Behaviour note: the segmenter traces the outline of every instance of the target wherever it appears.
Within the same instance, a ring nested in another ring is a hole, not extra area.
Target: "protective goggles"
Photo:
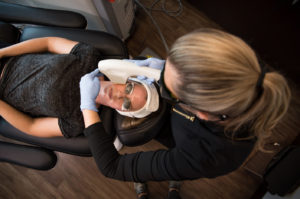
[[[127,95],[129,95],[133,92],[135,85],[133,82],[127,82],[125,86],[125,91],[123,92]],[[131,105],[131,100],[129,98],[125,97],[124,96],[124,100],[122,106],[122,111],[126,111],[130,109]]]
[[[172,93],[167,87],[165,84],[164,77],[164,76],[165,66],[161,72],[160,79],[158,83],[159,83],[161,97],[167,100],[168,101],[172,104],[181,103],[185,104],[184,102],[179,99],[173,94]]]
[[[178,103],[180,103],[188,106],[190,107],[192,106],[190,106],[176,97],[167,87],[164,80],[164,76],[165,66],[161,72],[160,78],[159,83],[158,81],[160,87],[160,91],[161,97],[168,101],[169,103],[174,105]],[[223,114],[218,114],[220,115],[216,115],[219,119],[219,121],[223,121],[227,119],[228,117],[227,115]]]

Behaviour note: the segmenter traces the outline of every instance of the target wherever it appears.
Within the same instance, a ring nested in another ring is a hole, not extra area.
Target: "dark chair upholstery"
[[[8,3],[0,2],[0,17],[1,21],[10,23],[12,22],[14,23],[31,24],[60,27],[73,28],[85,28],[87,24],[85,17],[80,14],[71,11],[57,10],[38,8],[31,7]]]
[[[155,112],[143,118],[133,118],[125,117],[119,114],[116,114],[115,121],[115,125],[117,134],[119,139],[123,145],[130,146],[135,146],[142,145],[146,143],[155,138],[165,122],[168,112],[168,106],[165,100],[160,100],[159,109]]]
[[[11,143],[0,141],[0,161],[5,162],[7,162],[27,167],[34,169],[43,170],[48,170],[54,167],[57,161],[57,157],[53,151],[44,148],[33,146],[24,145]]]

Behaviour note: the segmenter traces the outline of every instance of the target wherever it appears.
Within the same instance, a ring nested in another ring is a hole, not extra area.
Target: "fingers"
[[[132,59],[124,59],[122,60],[130,62],[135,63],[136,60]]]
[[[89,73],[92,78],[102,76],[103,75],[99,70],[97,67],[95,70],[90,73]]]
[[[81,77],[80,84],[81,85],[88,83],[86,82],[91,82],[100,84],[99,78],[97,78],[97,74],[96,71],[92,71],[94,72],[86,74],[85,75]]]
[[[146,60],[141,60],[127,59],[122,59],[124,60],[135,64],[139,66],[148,66],[146,65],[150,62],[149,61],[148,62],[146,58]]]
[[[142,75],[138,75],[137,78],[137,79],[142,80],[146,79],[146,76]]]
[[[139,66],[146,66],[148,67],[157,69],[162,70],[164,66],[165,62],[165,60],[160,59],[152,57],[150,58],[148,58],[144,60],[136,60],[132,59],[134,60],[123,59],[125,60],[135,64]]]
[[[93,80],[94,86],[95,84],[98,88],[100,84],[100,82],[98,78],[94,78]]]
[[[102,76],[102,73],[100,73],[98,67],[97,69],[93,71],[90,73],[86,74],[83,76],[81,78],[80,82],[80,86],[82,86],[88,83],[89,82],[97,83],[100,84],[100,82],[98,78],[100,76]]]
[[[155,80],[154,78],[149,78],[145,76],[141,75],[140,75],[136,77],[138,78],[136,79],[143,80],[144,80],[144,82],[150,85],[151,84],[156,81]]]
[[[144,59],[146,60],[142,60],[136,61],[136,64],[139,66],[148,66],[150,62],[150,60],[148,59]]]

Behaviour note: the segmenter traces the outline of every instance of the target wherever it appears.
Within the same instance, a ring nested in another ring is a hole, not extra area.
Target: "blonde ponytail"
[[[262,84],[263,90],[261,94],[254,102],[249,109],[236,118],[232,119],[225,127],[228,131],[229,130],[237,131],[243,124],[248,123],[249,130],[259,139],[259,141],[269,136],[274,128],[286,113],[288,109],[290,103],[291,93],[289,88],[287,82],[283,76],[276,72],[268,72],[265,76],[264,80]]]

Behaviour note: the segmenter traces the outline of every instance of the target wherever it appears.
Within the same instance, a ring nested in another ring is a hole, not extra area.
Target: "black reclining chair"
[[[106,59],[121,59],[128,58],[128,52],[123,42],[115,36],[105,32],[90,30],[85,29],[87,23],[85,18],[80,14],[68,11],[62,11],[38,8],[5,3],[0,2],[0,43],[5,46],[10,45],[33,38],[51,36],[62,37],[91,44],[100,50]],[[71,138],[67,139],[63,137],[45,138],[41,138],[28,135],[16,129],[0,117],[0,134],[7,138],[27,143],[27,145],[9,143],[0,141],[0,161],[8,162],[31,168],[42,170],[52,169],[55,166],[57,159],[54,151],[81,156],[91,156],[87,140],[83,135],[75,138]],[[114,118],[118,137],[123,144],[129,146],[136,146],[150,141],[157,133],[163,117],[166,112],[166,103],[162,102],[158,111],[147,117],[140,120],[132,118],[132,119],[118,115]],[[13,25],[18,23],[25,24],[25,28],[21,31]],[[131,125],[123,125],[124,122]]]

